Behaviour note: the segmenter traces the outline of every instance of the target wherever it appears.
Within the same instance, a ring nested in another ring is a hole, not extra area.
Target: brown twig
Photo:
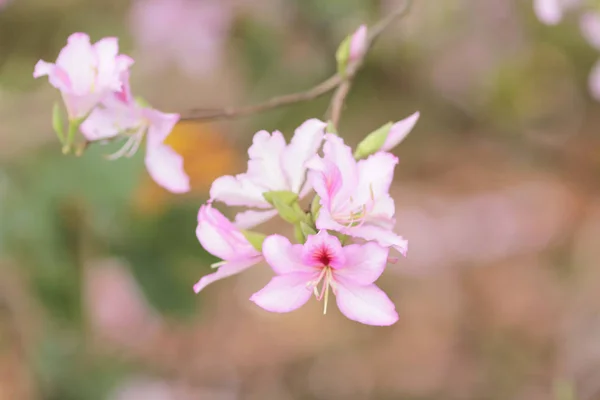
[[[353,66],[348,69],[343,77],[337,73],[324,81],[306,91],[273,97],[267,101],[253,105],[210,110],[204,109],[197,109],[184,113],[181,120],[188,120],[202,121],[222,119],[229,119],[258,113],[284,106],[315,99],[337,88],[331,101],[332,121],[336,127],[339,120],[345,99],[351,87],[351,82],[362,65],[362,60],[358,60]],[[413,0],[404,0],[398,8],[372,26],[369,30],[367,47],[365,54],[369,51],[376,40],[395,20],[406,15],[411,7]]]

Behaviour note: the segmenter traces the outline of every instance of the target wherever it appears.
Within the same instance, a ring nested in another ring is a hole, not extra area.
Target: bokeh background
[[[159,109],[173,112],[251,103],[276,95],[308,88],[335,72],[336,45],[363,22],[373,23],[402,1],[332,0],[0,0],[0,400],[4,400],[381,399],[418,400],[600,400],[600,106],[588,93],[588,73],[600,55],[582,39],[576,18],[568,17],[558,26],[545,26],[535,18],[530,0],[416,0],[410,14],[381,36],[353,86],[341,121],[340,132],[351,145],[382,124],[421,111],[421,119],[412,133],[394,152],[401,158],[392,191],[397,201],[398,231],[411,242],[408,258],[389,266],[379,282],[396,304],[401,320],[391,328],[368,327],[345,319],[334,306],[325,318],[316,301],[291,314],[275,315],[259,309],[247,299],[270,279],[271,269],[262,264],[236,277],[215,283],[196,296],[191,287],[216,259],[204,252],[195,236],[196,214],[214,177],[245,171],[246,150],[257,129],[281,130],[288,136],[308,117],[324,118],[329,98],[229,121],[178,124],[168,142],[184,155],[194,190],[183,196],[172,195],[155,185],[144,171],[142,156],[110,162],[103,158],[112,148],[93,146],[81,157],[63,156],[51,126],[51,106],[60,96],[44,79],[32,79],[33,66],[38,59],[53,61],[70,33],[83,30],[95,39],[118,35],[122,51],[136,58],[131,77],[134,91]],[[276,219],[260,228],[264,233],[286,228]]]

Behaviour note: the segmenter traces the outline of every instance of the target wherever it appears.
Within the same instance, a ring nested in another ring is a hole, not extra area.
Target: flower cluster
[[[76,130],[80,130],[86,140],[91,142],[124,139],[126,144],[109,158],[114,159],[124,156],[133,156],[145,138],[147,147],[145,161],[149,174],[158,184],[175,193],[189,192],[189,179],[183,168],[183,158],[164,142],[179,119],[179,115],[163,113],[150,107],[141,99],[132,97],[129,82],[129,69],[134,61],[126,55],[119,54],[117,38],[105,38],[91,45],[89,35],[82,33],[74,33],[68,39],[67,45],[61,50],[55,63],[49,63],[41,60],[36,64],[33,75],[35,79],[47,75],[51,85],[58,89],[61,93],[68,117],[68,131],[65,135],[59,108],[55,107],[54,120],[54,127],[66,151],[70,150]]]
[[[398,318],[393,302],[373,283],[380,277],[390,259],[389,252],[395,250],[406,256],[407,241],[394,232],[395,204],[389,193],[397,158],[388,152],[406,136],[417,122],[420,114],[416,113],[401,121],[387,124],[367,136],[354,151],[336,134],[326,132],[326,123],[316,119],[310,119],[297,128],[290,144],[286,142],[281,132],[257,131],[248,152],[249,158],[247,172],[234,176],[223,176],[213,182],[208,203],[201,207],[198,217],[197,237],[207,251],[223,260],[214,265],[217,271],[202,278],[194,287],[196,293],[215,281],[238,273],[264,260],[271,266],[276,275],[264,288],[252,296],[251,300],[263,309],[273,312],[289,312],[301,307],[314,294],[318,300],[324,300],[324,313],[327,308],[330,291],[335,296],[340,311],[350,319],[370,325],[392,325]],[[276,234],[266,237],[249,229],[277,215],[293,225],[298,244],[292,244],[289,239]],[[213,206],[215,202],[249,209],[237,214],[232,223]],[[315,195],[308,211],[304,211],[298,202],[314,191]]]
[[[534,0],[534,10],[539,20],[548,25],[556,25],[561,21],[566,13],[573,10],[579,12],[579,24],[582,35],[589,45],[600,51],[600,8],[582,0]],[[589,86],[591,94],[595,99],[600,100],[600,61],[598,61],[592,69],[589,78]]]

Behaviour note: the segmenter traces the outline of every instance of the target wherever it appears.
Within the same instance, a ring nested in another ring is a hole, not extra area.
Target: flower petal
[[[210,190],[210,198],[214,200],[222,202],[230,206],[241,206],[261,208],[272,208],[272,206],[266,201],[262,194],[266,191],[262,187],[257,185],[248,178],[247,174],[240,174],[236,176],[223,176],[216,179],[213,183]]]
[[[253,138],[253,143],[248,151],[249,157],[247,176],[252,181],[265,187],[264,191],[281,190],[289,190],[289,185],[282,169],[282,163],[283,153],[286,147],[286,142],[281,132],[277,131],[270,134],[266,131],[258,131]]]
[[[308,301],[313,292],[307,285],[310,280],[314,278],[315,274],[305,273],[295,273],[275,277],[262,289],[251,296],[250,300],[267,311],[280,313],[289,312],[298,309]]]
[[[341,175],[341,186],[330,203],[333,209],[340,207],[347,201],[349,197],[353,195],[358,185],[358,169],[357,164],[353,156],[352,150],[349,146],[345,145],[343,141],[339,136],[332,134],[325,134],[324,158],[334,164],[337,168]],[[328,175],[328,179],[333,177]]]
[[[317,119],[309,119],[296,129],[290,144],[283,150],[282,164],[290,185],[288,189],[295,193],[299,193],[305,180],[306,170],[306,162],[317,153],[321,145],[323,139],[326,123]]]
[[[239,273],[247,269],[260,262],[262,258],[259,255],[251,258],[240,260],[230,261],[220,266],[216,272],[203,277],[194,285],[193,289],[195,293],[198,293],[208,285],[216,281]]]
[[[189,178],[184,169],[184,161],[182,156],[177,153],[170,147],[163,144],[152,146],[148,145],[145,160],[146,167],[150,175],[155,182],[164,188],[174,193],[184,193],[190,190]]]
[[[93,141],[98,140],[105,139],[116,136],[123,131],[136,128],[142,130],[140,118],[136,115],[134,110],[129,107],[116,105],[115,107],[103,108],[96,108],[80,126],[80,130],[87,140]]]
[[[391,128],[389,132],[385,142],[380,151],[389,151],[396,147],[399,143],[403,141],[406,136],[411,132],[418,120],[420,116],[420,112],[416,112],[408,117],[402,120],[395,123]]]
[[[351,281],[359,285],[367,285],[371,284],[377,280],[383,272],[386,267],[389,250],[373,242],[369,242],[363,245],[355,244],[343,247],[343,251],[345,256],[346,262],[345,267],[335,270],[335,276]]]
[[[245,237],[240,230],[236,227],[220,212],[209,204],[201,205],[198,215],[198,225],[196,230],[196,234],[202,246],[210,253],[224,260],[230,261],[261,255]]]
[[[362,58],[366,51],[367,47],[367,29],[366,25],[361,25],[352,35],[350,42],[349,56],[349,60],[352,62],[357,61],[358,59]]]
[[[304,264],[302,257],[303,245],[292,245],[288,239],[280,235],[271,235],[264,240],[262,249],[265,259],[274,271],[279,275],[295,273],[312,273],[312,268]]]
[[[393,247],[405,257],[408,249],[408,241],[402,238],[402,237],[391,230],[386,228],[368,224],[364,224],[362,225],[343,230],[341,232],[354,237],[358,237],[368,241],[372,240],[377,242],[380,245],[384,247]]]
[[[375,285],[360,286],[346,281],[338,283],[336,290],[336,301],[341,312],[349,319],[365,324],[379,326],[388,326],[394,324],[399,319],[394,305],[385,293]]]
[[[66,72],[70,79],[71,87],[71,93],[75,95],[85,95],[90,93],[95,83],[95,70],[97,66],[97,58],[90,42],[89,36],[84,33],[74,33],[68,37],[67,45],[60,51],[56,61],[56,66]]]
[[[392,182],[395,167],[398,162],[398,158],[391,153],[379,152],[370,156],[367,159],[358,161],[359,182],[353,199],[356,204],[372,204],[375,200],[388,195],[390,186]]]
[[[235,218],[235,225],[240,229],[249,229],[261,224],[265,222],[278,214],[277,210],[258,211],[254,210],[249,210],[237,214]]]

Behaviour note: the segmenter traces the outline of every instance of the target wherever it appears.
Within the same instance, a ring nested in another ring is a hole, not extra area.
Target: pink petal
[[[216,281],[239,273],[247,269],[260,262],[262,258],[259,256],[254,257],[242,260],[230,261],[220,266],[216,272],[203,277],[194,285],[193,289],[195,293],[198,293],[208,285]]]
[[[324,229],[315,235],[309,235],[302,249],[302,262],[306,265],[317,267],[330,266],[336,269],[343,268],[347,261],[342,250],[342,246],[339,240],[336,236],[330,235]],[[325,264],[324,259],[328,260]]]
[[[325,134],[324,155],[325,159],[336,165],[341,174],[341,187],[332,200],[332,207],[336,208],[342,205],[355,191],[358,185],[358,171],[357,164],[353,156],[352,150],[349,146],[345,145],[343,141],[339,136],[332,134]],[[334,178],[331,175],[327,178]]]
[[[262,250],[266,261],[278,275],[297,273],[312,273],[314,269],[304,264],[302,256],[303,250],[303,245],[292,245],[288,239],[279,235],[271,235],[264,240]]]
[[[272,218],[278,214],[277,210],[258,211],[254,210],[249,210],[244,212],[238,213],[235,218],[235,224],[238,228],[243,229],[249,229],[261,224]]]
[[[356,193],[353,197],[355,204],[370,204],[379,198],[388,195],[389,189],[393,179],[394,171],[395,167],[398,163],[398,158],[390,153],[383,152],[379,152],[370,156],[366,159],[358,162],[359,181]]]
[[[330,160],[325,160],[317,156],[311,159],[307,162],[307,166],[310,170],[308,173],[308,182],[310,185],[320,197],[320,205],[329,210],[333,208],[333,202],[341,189],[343,184],[342,178],[342,174],[337,165]]]
[[[375,285],[360,286],[349,282],[344,281],[338,283],[336,290],[336,296],[337,304],[340,310],[347,318],[364,324],[380,326],[388,326],[394,324],[399,319],[394,305],[385,293]]]
[[[142,114],[145,119],[149,121],[147,136],[148,146],[153,147],[162,144],[171,132],[179,119],[179,114],[171,114],[165,113],[149,108],[142,108]],[[126,82],[127,86],[128,82]]]
[[[592,95],[596,100],[600,101],[600,60],[594,66],[590,74],[589,79],[589,88]]]
[[[80,130],[85,137],[90,141],[105,139],[113,137],[126,130],[137,127],[141,124],[139,116],[133,109],[125,106],[119,106],[107,108],[96,108],[80,126]]]
[[[42,76],[48,76],[49,82],[51,85],[58,89],[62,92],[67,92],[71,90],[71,85],[70,80],[68,75],[65,71],[51,63],[40,60],[35,66],[33,76],[36,79]]]
[[[210,205],[201,205],[198,215],[198,225],[196,231],[198,239],[204,248],[210,253],[224,260],[236,260],[260,256],[260,252],[255,249],[245,237],[240,230],[236,227],[224,216],[216,209]]]
[[[118,54],[118,39],[114,37],[108,37],[100,40],[93,45],[93,48],[96,54],[97,59],[96,78],[96,84],[98,87],[109,88],[113,91],[117,91],[121,89],[120,75],[116,70],[117,65],[116,58]]]
[[[95,83],[95,69],[97,66],[97,59],[88,35],[84,33],[75,33],[68,37],[68,43],[60,52],[55,65],[65,71],[69,77],[71,82],[71,92],[75,95],[84,95],[90,93]]]
[[[594,47],[598,50],[600,50],[600,14],[593,12],[589,12],[582,15],[580,21],[580,28],[584,37],[590,45]]]
[[[393,247],[403,255],[406,256],[408,248],[408,241],[404,239],[390,229],[383,228],[375,225],[363,224],[363,225],[350,228],[342,232],[346,234],[364,239],[368,241],[372,240],[377,242],[380,245],[384,247]]]
[[[290,144],[283,152],[282,164],[289,182],[289,190],[295,193],[299,193],[305,180],[306,170],[305,163],[316,154],[320,147],[323,139],[326,123],[316,119],[309,119],[296,129]]]
[[[230,206],[241,206],[261,208],[272,208],[272,206],[266,201],[262,195],[266,190],[262,187],[257,185],[248,178],[247,174],[240,174],[236,176],[223,176],[215,180],[212,185],[210,191],[210,198],[224,203]]]
[[[286,142],[281,132],[276,131],[270,134],[266,131],[258,131],[253,138],[253,143],[248,151],[250,159],[248,163],[248,170],[247,174],[248,178],[267,189],[264,191],[279,190],[289,190],[290,188],[282,168],[282,162],[284,151],[286,147]]]
[[[369,242],[363,245],[353,244],[343,248],[346,261],[346,265],[342,268],[335,270],[336,277],[341,277],[346,281],[350,281],[360,285],[367,285],[371,284],[377,280],[386,268],[389,250],[373,242]]]
[[[145,159],[146,167],[150,175],[155,182],[166,189],[174,193],[184,193],[190,190],[189,178],[185,171],[183,166],[184,162],[183,157],[175,152],[172,148],[166,145],[157,145],[153,146],[148,146]]]
[[[361,25],[353,34],[351,38],[350,47],[349,58],[351,62],[362,58],[365,53],[367,46],[367,29],[366,25]]]
[[[259,306],[268,311],[281,313],[293,311],[305,304],[309,299],[313,292],[307,285],[310,280],[314,279],[315,274],[305,273],[295,273],[275,277],[261,290],[251,296],[250,300],[254,302]]]
[[[403,141],[406,136],[411,132],[418,120],[420,116],[420,112],[416,112],[408,117],[402,120],[395,123],[391,128],[384,144],[380,151],[389,151],[396,147],[399,143]]]

